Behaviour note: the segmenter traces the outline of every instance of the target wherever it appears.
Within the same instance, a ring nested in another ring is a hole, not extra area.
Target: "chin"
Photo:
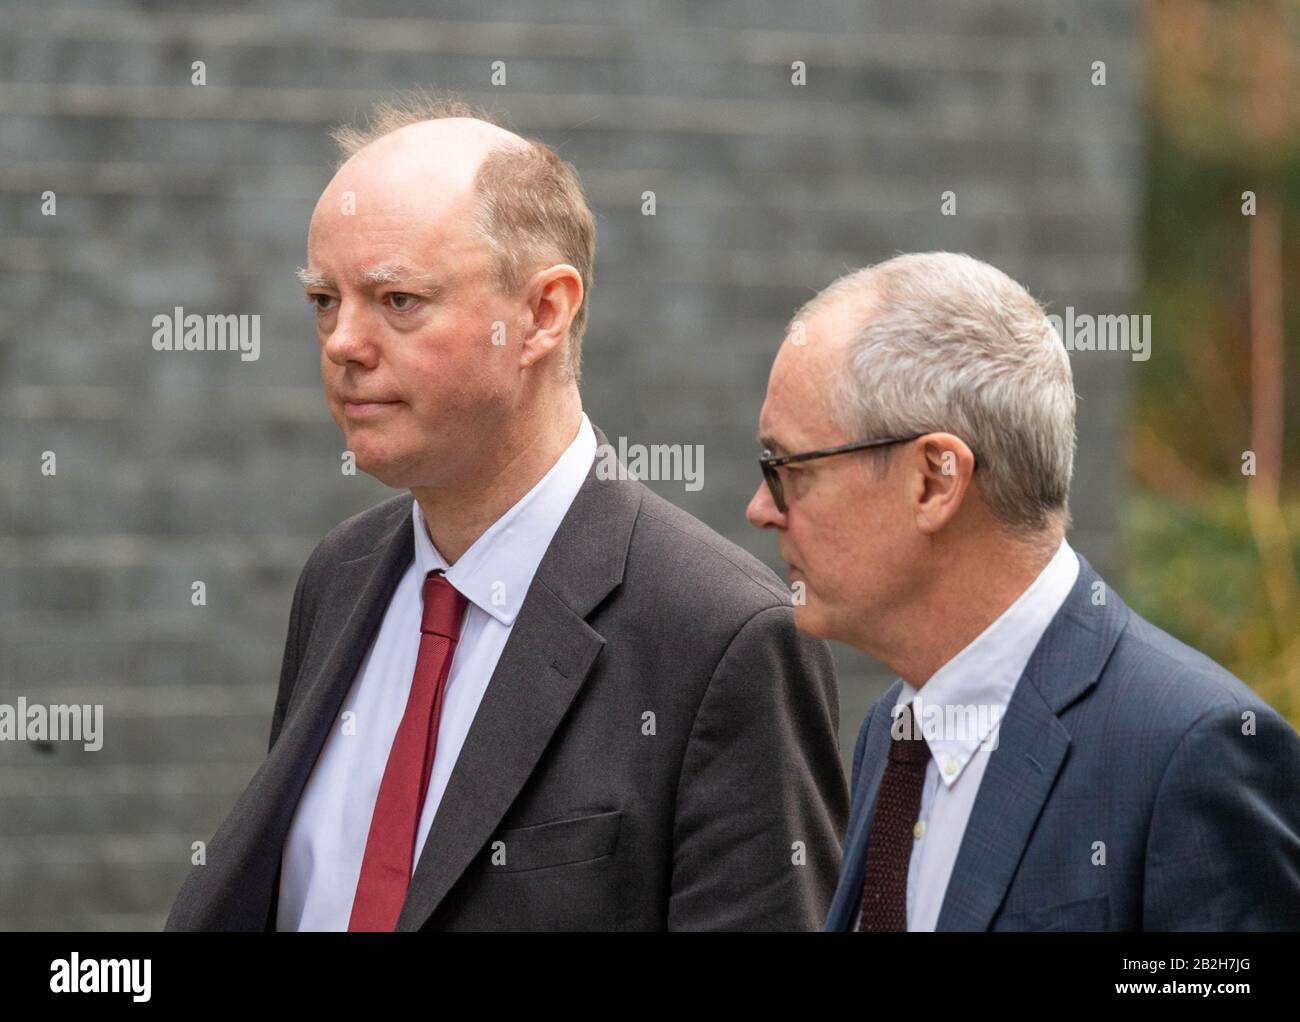
[[[798,631],[810,637],[828,639],[833,637],[828,630],[826,621],[816,608],[808,604],[794,606],[794,622]]]
[[[358,469],[364,472],[384,485],[394,489],[410,489],[411,487],[400,473],[387,466],[382,466],[374,468],[363,467],[358,461]]]
[[[383,460],[365,471],[388,487],[396,489],[412,489],[427,485],[427,477],[422,475],[413,459]]]
[[[395,488],[408,488],[406,481],[406,462],[402,459],[394,457],[388,452],[377,450],[363,442],[355,446],[349,446],[355,457],[357,470],[376,479],[387,486]]]

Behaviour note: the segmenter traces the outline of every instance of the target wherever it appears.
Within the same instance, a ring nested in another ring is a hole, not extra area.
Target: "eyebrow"
[[[324,287],[328,286],[328,280],[322,273],[303,267],[299,267],[296,271],[296,275],[305,288],[318,287]]]
[[[391,284],[409,282],[424,293],[433,294],[443,291],[444,287],[433,274],[419,272],[402,263],[386,263],[372,267],[359,275],[355,280],[356,286],[361,287],[382,284]],[[334,288],[334,281],[322,271],[301,267],[295,273],[305,288]]]
[[[779,455],[784,453],[787,449],[780,442],[770,437],[767,437],[760,434],[757,438],[758,444],[764,448],[771,451],[775,454]]]

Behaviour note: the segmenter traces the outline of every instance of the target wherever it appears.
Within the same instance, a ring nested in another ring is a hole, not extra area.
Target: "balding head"
[[[391,185],[437,188],[448,197],[475,203],[473,227],[494,252],[496,283],[506,293],[518,291],[532,272],[545,265],[564,264],[574,267],[583,281],[583,298],[573,317],[564,362],[565,373],[576,383],[580,378],[581,350],[594,274],[595,220],[574,168],[543,143],[523,137],[495,123],[489,113],[456,98],[431,96],[416,91],[376,105],[365,127],[343,126],[331,133],[344,157],[338,171],[372,168],[372,160],[399,161],[415,178],[390,178]],[[348,190],[338,178],[335,195]]]
[[[536,436],[539,426],[578,410],[577,355],[595,229],[577,230],[583,251],[577,265],[566,257],[560,224],[573,233],[568,204],[555,201],[557,173],[576,177],[548,149],[464,111],[398,123],[393,118],[440,111],[405,108],[380,112],[369,130],[336,133],[346,157],[316,205],[308,235],[308,265],[299,273],[316,308],[323,380],[330,407],[361,467],[391,485],[409,487],[454,486],[485,465],[478,441],[508,452],[512,436]],[[588,225],[592,222],[579,188],[577,194]]]
[[[494,149],[503,148],[522,154],[529,145],[523,138],[499,126],[477,118],[453,117],[411,123],[374,137],[344,135],[348,141],[345,158],[336,176],[346,179],[380,170],[416,178],[425,189],[454,192],[473,189],[484,160]]]

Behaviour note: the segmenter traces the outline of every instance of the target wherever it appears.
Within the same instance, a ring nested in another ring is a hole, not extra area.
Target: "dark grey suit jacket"
[[[1197,930],[1300,929],[1300,738],[1288,723],[1224,668],[1140,618],[1081,558],[1081,575],[1037,646],[1012,696],[960,845],[936,927],[940,930]],[[825,929],[850,930],[856,926],[870,827],[888,749],[891,716],[902,682],[891,687],[868,715],[857,742],[852,772],[853,798],[841,879]]]
[[[417,864],[397,928],[550,930],[820,929],[835,890],[848,793],[838,754],[838,700],[829,647],[796,634],[788,591],[768,568],[634,480],[599,480],[594,466],[543,558],[465,741]],[[210,843],[205,864],[193,867],[170,912],[167,930],[260,930],[274,927],[282,848],[300,795],[400,578],[414,557],[410,495],[403,493],[335,527],[311,555],[295,590],[267,757]],[[505,865],[493,864],[493,843],[504,842]]]

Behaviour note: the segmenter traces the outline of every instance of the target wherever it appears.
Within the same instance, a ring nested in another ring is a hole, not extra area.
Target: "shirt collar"
[[[997,728],[1036,645],[1072,589],[1079,571],[1079,559],[1064,538],[1053,556],[1031,585],[981,634],[946,663],[918,690],[904,680],[895,708],[914,701],[913,712],[919,712],[917,723],[938,766],[940,777],[949,788],[957,781],[978,748],[996,749]]]
[[[574,439],[552,467],[521,499],[500,517],[450,567],[430,539],[419,504],[414,499],[412,515],[415,538],[415,560],[421,579],[431,570],[444,570],[449,583],[473,604],[503,624],[512,627],[541,560],[561,522],[585,480],[595,456],[597,441],[585,411]]]

